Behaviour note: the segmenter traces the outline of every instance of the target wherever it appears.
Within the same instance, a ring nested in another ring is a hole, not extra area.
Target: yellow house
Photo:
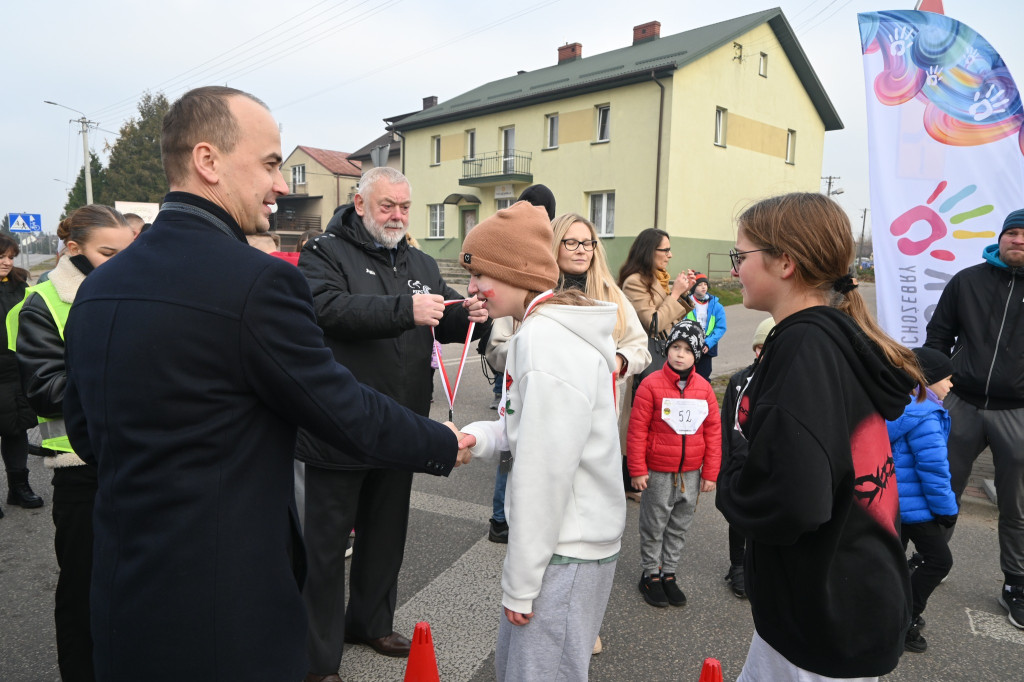
[[[577,212],[593,220],[604,240],[612,269],[617,271],[637,233],[650,226],[665,229],[673,238],[673,268],[690,267],[723,277],[729,269],[726,253],[734,241],[734,218],[749,202],[785,191],[819,191],[825,131],[841,129],[843,125],[781,10],[774,9],[665,37],[656,21],[634,27],[631,46],[584,58],[579,42],[561,46],[556,65],[492,82],[396,121],[391,128],[402,137],[403,168],[413,187],[413,218],[409,227],[426,251],[439,258],[456,258],[464,234],[482,218],[513,202],[525,187],[539,182],[548,186],[557,198],[557,213]]]
[[[282,172],[289,186],[289,194],[278,199],[278,209],[271,227],[282,237],[282,251],[293,251],[299,234],[308,229],[325,229],[336,208],[351,201],[361,173],[359,161],[350,160],[348,153],[300,145],[295,148],[282,164]]]

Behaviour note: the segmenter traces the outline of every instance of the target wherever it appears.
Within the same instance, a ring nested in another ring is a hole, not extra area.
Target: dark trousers
[[[90,618],[90,589],[93,549],[93,509],[97,486],[96,469],[91,466],[74,466],[54,469],[52,515],[55,527],[54,547],[60,571],[56,587],[54,614],[59,668],[63,682],[90,682],[94,680]]]
[[[712,369],[712,357],[708,354],[706,352],[696,364],[696,370],[697,374],[710,381],[710,377]]]
[[[934,521],[913,524],[902,524],[901,537],[905,550],[909,541],[913,541],[916,550],[923,558],[923,563],[911,574],[911,586],[913,605],[913,615],[917,616],[923,613],[930,595],[952,568],[953,561],[946,537],[945,530]]]
[[[360,639],[374,639],[392,633],[397,595],[397,581],[404,554],[413,473],[381,469],[359,470],[330,470],[307,465],[305,469],[305,517],[303,533],[308,561],[308,571],[303,593],[309,620],[307,647],[312,674],[331,674],[339,671],[345,633]],[[346,610],[345,587],[345,553],[348,535],[354,527],[356,534],[349,580],[349,596]]]
[[[745,537],[741,533],[736,530],[730,525],[728,531],[728,535],[730,564],[734,566],[744,566]]]
[[[999,512],[998,531],[1000,550],[1000,565],[1007,583],[1024,585],[1024,446],[1024,408],[1001,410],[986,410],[978,408],[951,393],[943,402],[951,417],[951,428],[948,444],[948,456],[952,488],[959,502],[966,486],[976,458],[987,447],[991,448],[995,474],[995,482]],[[947,539],[953,534],[951,529],[947,534]]]
[[[22,432],[13,434],[6,434],[0,437],[0,456],[3,460],[5,469],[8,473],[24,471],[27,469],[28,445],[27,433],[23,431]]]

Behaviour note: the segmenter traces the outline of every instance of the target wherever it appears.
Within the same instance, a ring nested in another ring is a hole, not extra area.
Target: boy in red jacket
[[[647,604],[658,607],[686,605],[686,597],[676,582],[676,570],[688,529],[692,521],[699,493],[715,490],[721,459],[721,421],[717,400],[709,382],[693,370],[704,349],[704,334],[699,322],[684,319],[672,328],[666,341],[667,360],[662,370],[651,374],[639,386],[634,399],[627,435],[627,463],[633,486],[643,492],[640,511],[641,558],[643,571],[638,588]]]

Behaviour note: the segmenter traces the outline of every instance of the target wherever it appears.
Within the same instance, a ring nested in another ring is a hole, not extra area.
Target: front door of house
[[[478,219],[478,207],[462,207],[460,210],[460,215],[462,227],[462,238],[464,239],[473,228],[477,225]]]

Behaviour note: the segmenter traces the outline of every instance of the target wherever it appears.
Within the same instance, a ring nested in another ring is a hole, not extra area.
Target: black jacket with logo
[[[746,391],[740,398],[740,425],[749,445],[746,454],[736,447],[724,452],[715,503],[729,522],[748,539],[745,561],[745,580],[756,630],[762,638],[791,663],[817,674],[839,678],[880,676],[897,667],[910,617],[909,576],[899,532],[898,494],[886,420],[899,417],[908,401],[914,380],[891,364],[845,313],[819,305],[793,314],[778,323],[769,336]]]
[[[984,250],[986,262],[964,269],[952,277],[943,290],[934,313],[928,324],[925,346],[953,356],[953,393],[975,407],[986,409],[1014,409],[1024,407],[1024,268],[1010,268],[998,259],[998,245],[991,245]]]
[[[431,368],[432,339],[430,327],[414,325],[412,294],[440,294],[447,300],[464,297],[446,284],[434,259],[421,251],[409,247],[404,239],[399,243],[393,264],[391,251],[376,244],[351,204],[338,210],[329,223],[325,234],[309,242],[303,249],[298,266],[309,282],[318,323],[336,360],[350,370],[359,381],[385,394],[421,415],[428,416],[433,387]],[[295,457],[307,463],[332,469],[363,469],[368,467],[300,428]],[[444,316],[434,332],[439,343],[462,343],[465,339],[469,316],[461,304],[447,306]],[[478,337],[482,331],[479,325],[473,336]]]

